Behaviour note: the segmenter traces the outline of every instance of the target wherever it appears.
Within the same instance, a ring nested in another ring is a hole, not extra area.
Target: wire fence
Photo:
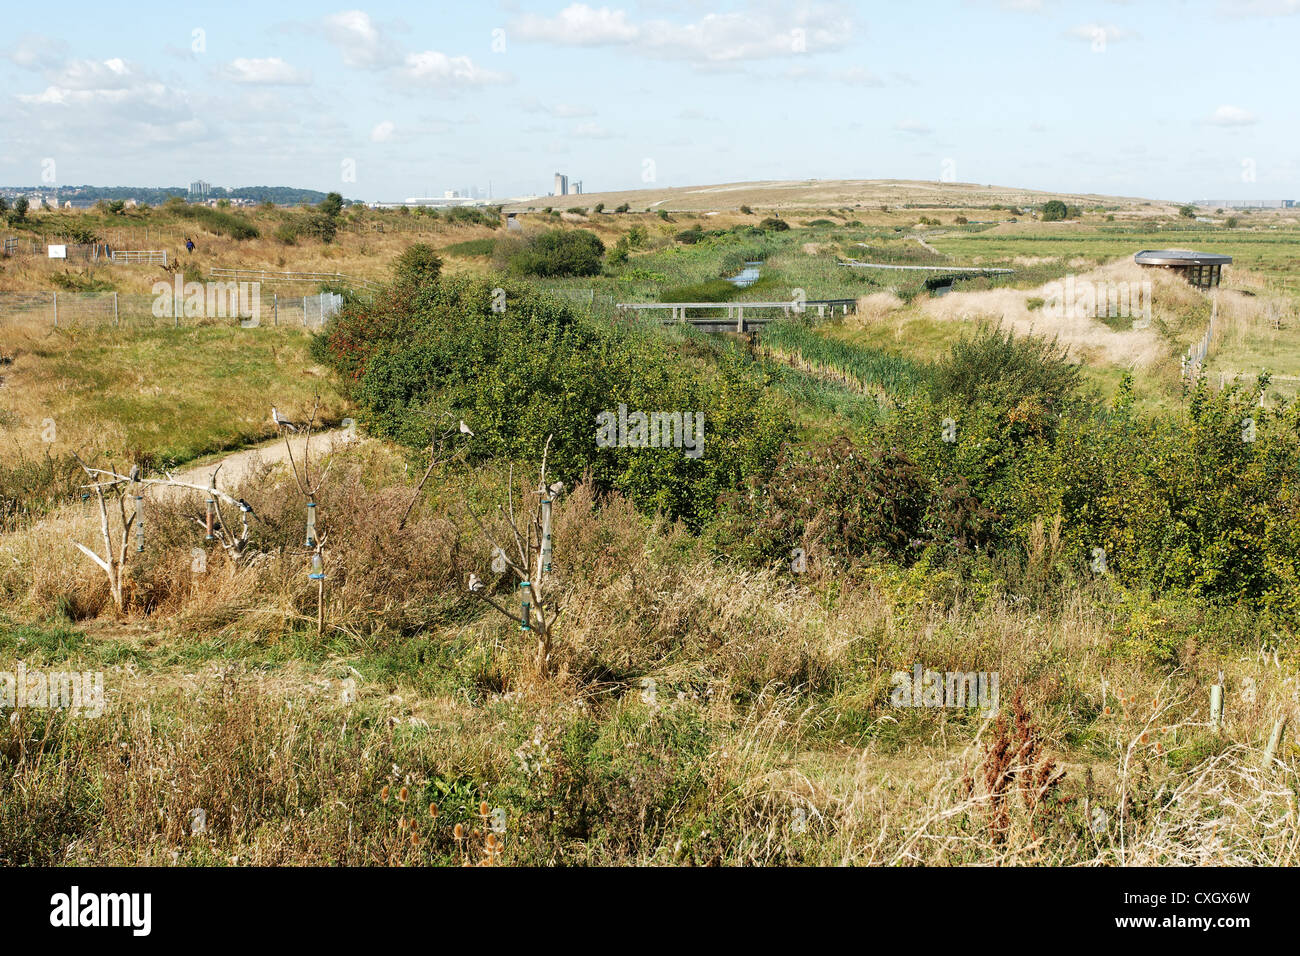
[[[1190,346],[1182,360],[1182,374],[1184,378],[1195,379],[1208,356],[1215,333],[1218,315],[1218,300],[1216,295],[1212,300],[1211,313],[1207,329],[1200,341]]]
[[[139,329],[173,327],[230,326],[245,328],[291,326],[319,328],[342,308],[343,296],[329,293],[304,296],[266,295],[240,295],[238,291],[217,290],[217,295],[206,289],[202,295],[183,296],[173,297],[170,293],[159,296],[108,292],[0,292],[0,325],[44,325],[60,329],[105,328]]]

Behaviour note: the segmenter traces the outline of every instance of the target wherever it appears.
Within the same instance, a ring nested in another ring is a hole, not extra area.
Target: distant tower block
[[[583,186],[582,181],[576,181],[573,185],[573,193],[577,195],[581,195],[583,191]]]
[[[558,172],[554,174],[554,195],[559,196],[568,195],[568,177]]]
[[[1134,258],[1136,263],[1145,267],[1170,269],[1178,273],[1191,284],[1199,288],[1206,289],[1220,286],[1222,267],[1233,262],[1232,257],[1222,255],[1201,253],[1187,250],[1147,250],[1137,253]]]

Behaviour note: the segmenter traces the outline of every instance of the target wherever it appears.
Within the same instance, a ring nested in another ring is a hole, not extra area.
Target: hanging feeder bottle
[[[322,558],[319,552],[312,554],[311,567],[311,571],[308,577],[312,580],[323,581],[325,577]]]
[[[214,538],[215,514],[215,499],[209,498],[206,503],[206,530],[205,541],[211,542]]]
[[[136,552],[144,552],[144,521],[142,508],[143,500],[142,495],[136,495],[135,500],[136,504],[135,509],[136,531]]]
[[[520,582],[521,610],[521,620],[520,629],[524,631],[531,630],[530,623],[530,604],[528,596],[528,590],[530,587],[530,582],[525,580]]]
[[[316,502],[309,502],[307,506],[306,535],[305,546],[309,548],[314,548],[317,544],[316,521]]]

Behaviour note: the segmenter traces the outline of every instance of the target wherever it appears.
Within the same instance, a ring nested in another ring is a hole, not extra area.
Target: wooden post
[[[278,327],[278,293],[273,293],[273,314],[274,326]]]
[[[1265,755],[1265,767],[1270,766],[1273,762],[1280,746],[1286,722],[1287,722],[1287,715],[1284,716],[1277,720],[1272,731],[1267,747]]]
[[[1222,682],[1222,673],[1220,673],[1219,682],[1210,688],[1210,710],[1211,724],[1215,732],[1221,732],[1223,721],[1224,689]]]
[[[114,291],[113,296],[114,318],[114,327],[118,327],[119,323],[119,312],[118,293]]]

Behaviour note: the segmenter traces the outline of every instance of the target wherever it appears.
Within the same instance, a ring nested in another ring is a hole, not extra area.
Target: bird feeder
[[[143,504],[143,499],[142,495],[136,495],[135,500],[136,504],[135,508],[136,530],[136,552],[144,552],[144,526],[142,506]]]
[[[311,571],[308,577],[312,580],[323,581],[325,577],[323,567],[323,561],[319,551],[312,554],[311,567]]]
[[[552,503],[551,498],[544,498],[541,503],[542,511],[542,538],[540,559],[543,572],[550,573],[552,566],[552,533],[551,529]]]
[[[521,620],[520,629],[524,631],[531,630],[530,623],[530,604],[528,593],[530,586],[530,582],[526,580],[520,582],[521,614]]]
[[[305,546],[309,548],[314,548],[317,544],[316,521],[316,502],[308,502],[307,506],[306,535]]]
[[[214,531],[216,514],[215,505],[215,499],[209,498],[206,503],[206,530],[205,541],[211,542],[214,538]]]

